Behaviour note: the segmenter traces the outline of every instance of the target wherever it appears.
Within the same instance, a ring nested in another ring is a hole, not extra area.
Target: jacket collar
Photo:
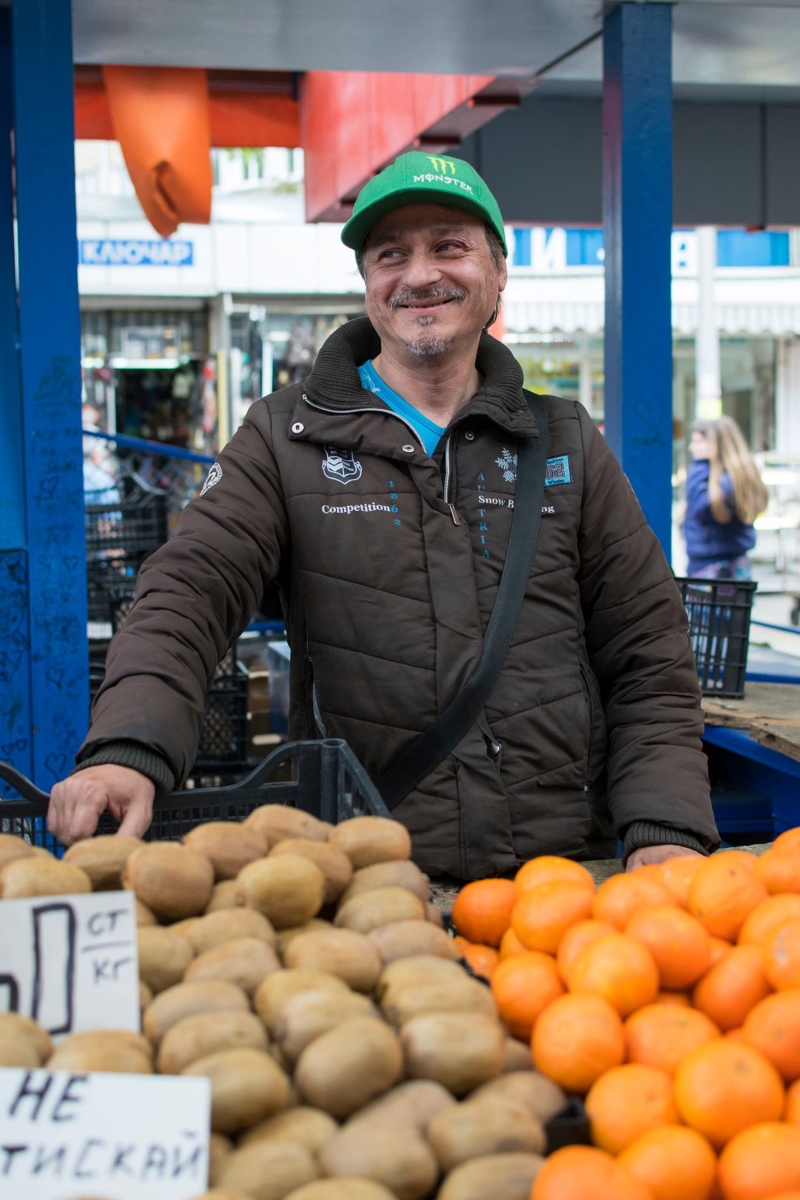
[[[304,390],[310,400],[330,411],[345,413],[376,407],[376,397],[362,388],[358,372],[358,366],[380,354],[380,339],[367,317],[352,320],[334,332],[321,348],[311,375],[304,382]],[[483,415],[494,421],[505,430],[517,436],[536,436],[538,431],[522,390],[523,377],[521,368],[512,354],[500,341],[483,332],[479,343],[476,364],[484,379],[483,384],[455,418],[457,423],[469,416]]]

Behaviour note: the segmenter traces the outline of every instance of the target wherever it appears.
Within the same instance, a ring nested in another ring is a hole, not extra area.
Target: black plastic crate
[[[199,824],[211,821],[242,821],[259,805],[274,803],[295,807],[334,824],[358,815],[372,814],[386,817],[390,815],[380,795],[361,764],[346,743],[339,738],[326,740],[288,743],[272,752],[244,780],[229,786],[177,792],[155,801],[153,821],[146,840],[178,840]],[[23,800],[0,800],[0,831],[21,836],[32,843],[59,852],[60,844],[46,832],[45,819],[49,797],[8,764],[0,762],[0,778],[18,790]],[[96,833],[115,833],[117,826],[109,814],[103,814]],[[289,768],[290,779],[280,778]]]
[[[110,503],[100,504],[86,503],[85,508],[85,529],[87,562],[130,561],[137,565],[167,541],[168,531],[167,496],[164,492],[148,491]]]
[[[218,768],[238,766],[247,761],[249,745],[248,716],[248,693],[249,675],[246,667],[234,657],[230,657],[220,669],[206,696],[203,725],[196,759],[192,771],[193,775]]]
[[[689,617],[690,634],[703,694],[742,699],[744,692],[752,605],[757,583],[740,580],[677,578],[677,582]]]

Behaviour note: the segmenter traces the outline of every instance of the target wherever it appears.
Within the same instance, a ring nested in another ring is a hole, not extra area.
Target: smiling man
[[[114,641],[76,773],[53,789],[50,828],[68,841],[90,834],[105,807],[122,819],[122,830],[140,835],[149,824],[154,793],[186,778],[196,752],[205,695],[218,663],[273,580],[280,582],[292,652],[290,737],[343,736],[378,783],[461,692],[476,670],[504,568],[515,505],[520,447],[542,435],[511,352],[489,335],[507,279],[505,231],[497,203],[473,168],[458,160],[410,152],[366,184],[342,233],[366,282],[366,316],[341,328],[325,343],[310,377],[255,404],[183,517],[179,533],[141,571],[133,612]],[[467,733],[393,809],[412,832],[415,858],[427,872],[467,879],[513,871],[533,855],[548,853],[583,858],[612,856],[619,838],[629,868],[678,854],[706,853],[718,845],[700,736],[703,720],[685,613],[667,563],[616,460],[581,405],[546,396],[547,460],[540,532],[512,642],[494,686]]]

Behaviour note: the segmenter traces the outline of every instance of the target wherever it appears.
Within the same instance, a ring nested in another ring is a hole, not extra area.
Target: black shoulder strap
[[[393,809],[439,765],[471,729],[490,697],[503,667],[518,618],[529,577],[539,530],[546,471],[548,422],[546,402],[543,397],[526,391],[525,396],[536,421],[539,436],[519,439],[515,504],[505,564],[492,613],[484,637],[481,657],[477,668],[462,690],[429,728],[417,737],[392,766],[374,781],[388,808]]]

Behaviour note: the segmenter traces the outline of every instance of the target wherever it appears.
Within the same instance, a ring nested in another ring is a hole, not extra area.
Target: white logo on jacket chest
[[[324,446],[325,456],[322,463],[322,471],[327,478],[345,485],[357,480],[362,476],[362,464],[355,459],[353,451],[344,450],[334,446]]]

